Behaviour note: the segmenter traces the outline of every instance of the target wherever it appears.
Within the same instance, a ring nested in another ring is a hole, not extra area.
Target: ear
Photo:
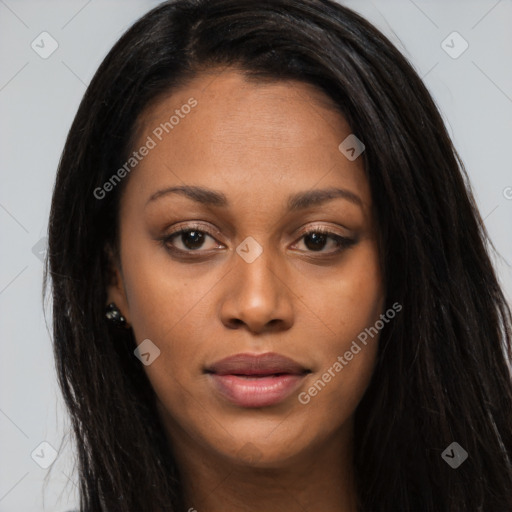
[[[108,280],[107,289],[107,303],[105,307],[112,302],[116,304],[129,325],[131,325],[130,314],[121,266],[120,258],[114,255],[113,249],[109,246],[105,250],[107,257],[107,276]]]

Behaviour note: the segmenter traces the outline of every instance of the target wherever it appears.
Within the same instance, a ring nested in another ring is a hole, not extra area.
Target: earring
[[[118,327],[127,327],[127,323],[125,318],[115,303],[110,303],[106,308],[105,317],[114,325]]]

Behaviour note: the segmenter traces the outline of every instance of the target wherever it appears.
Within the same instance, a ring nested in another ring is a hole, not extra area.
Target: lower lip
[[[287,374],[276,376],[246,378],[235,375],[225,375],[209,374],[214,385],[217,390],[222,396],[235,405],[242,407],[262,407],[274,405],[283,401],[293,393],[300,385],[305,375]]]

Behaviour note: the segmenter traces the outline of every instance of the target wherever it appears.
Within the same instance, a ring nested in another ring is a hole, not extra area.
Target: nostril
[[[244,324],[244,323],[241,319],[235,318],[234,318],[230,320],[227,325],[230,328],[237,328]]]

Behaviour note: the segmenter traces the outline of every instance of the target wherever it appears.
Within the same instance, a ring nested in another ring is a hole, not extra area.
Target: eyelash
[[[202,226],[193,224],[171,233],[160,239],[161,244],[170,252],[175,255],[185,258],[196,258],[204,256],[204,250],[201,254],[202,249],[192,250],[182,250],[170,245],[173,239],[185,233],[195,231],[209,236],[215,240],[214,235]],[[333,232],[324,227],[315,227],[303,232],[298,241],[311,234],[322,234],[335,241],[337,246],[336,250],[326,253],[319,251],[301,251],[314,254],[315,252],[324,257],[335,256],[356,243],[355,239],[344,237]]]

